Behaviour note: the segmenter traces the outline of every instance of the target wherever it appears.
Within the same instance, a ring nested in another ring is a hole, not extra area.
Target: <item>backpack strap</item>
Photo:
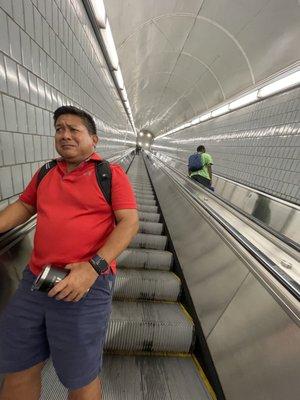
[[[57,165],[57,160],[53,159],[45,164],[41,167],[38,173],[36,185],[36,187],[38,187],[41,181],[44,177],[51,169]]]
[[[102,161],[96,161],[95,164],[95,171],[97,180],[99,187],[103,194],[108,204],[111,205],[111,184],[112,176],[110,167],[109,162],[105,160],[100,160]]]

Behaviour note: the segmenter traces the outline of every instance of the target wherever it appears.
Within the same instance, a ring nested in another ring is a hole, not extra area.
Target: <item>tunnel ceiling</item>
[[[285,0],[282,8],[283,0],[125,0],[105,0],[105,5],[116,45],[123,75],[137,130],[148,130],[156,136],[203,112],[295,63],[299,59],[300,15],[300,2],[296,0]]]

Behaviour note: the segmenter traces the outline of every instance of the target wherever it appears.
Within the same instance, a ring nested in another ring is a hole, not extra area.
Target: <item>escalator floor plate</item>
[[[164,357],[142,356],[122,356],[105,354],[102,374],[103,400],[210,400],[214,399],[210,395],[200,376],[195,364],[191,356],[183,357]],[[43,390],[41,399],[46,400],[67,400],[67,391],[60,383],[56,375],[51,362],[47,362],[43,372]]]

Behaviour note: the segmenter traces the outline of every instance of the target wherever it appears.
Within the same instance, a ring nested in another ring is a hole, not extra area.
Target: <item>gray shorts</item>
[[[6,373],[15,372],[27,369],[47,359],[51,356],[55,370],[60,380],[65,387],[72,390],[83,387],[95,379],[101,370],[103,348],[111,309],[112,291],[115,279],[114,275],[103,275],[98,278],[85,297],[78,302],[67,302],[48,297],[46,293],[30,290],[35,277],[27,267],[24,271],[22,280],[16,292],[1,315],[0,322],[0,373]]]

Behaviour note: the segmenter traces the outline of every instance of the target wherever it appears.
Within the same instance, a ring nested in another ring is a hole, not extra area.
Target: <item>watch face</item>
[[[108,268],[108,264],[104,259],[97,255],[97,256],[92,257],[92,260],[95,265],[100,269],[103,271],[104,271]]]

